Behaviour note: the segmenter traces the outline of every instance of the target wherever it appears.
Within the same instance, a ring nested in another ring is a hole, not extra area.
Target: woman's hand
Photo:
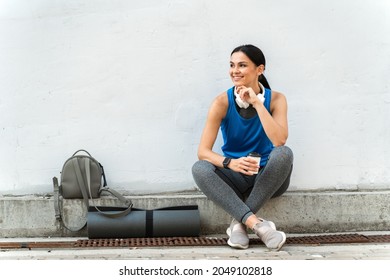
[[[252,158],[248,157],[243,157],[236,159],[232,159],[228,167],[232,170],[236,172],[239,172],[245,175],[252,175],[257,172],[258,172],[259,168],[259,166],[256,160]]]
[[[236,90],[242,100],[252,105],[253,105],[260,100],[259,99],[254,91],[251,87],[239,86],[238,86]]]

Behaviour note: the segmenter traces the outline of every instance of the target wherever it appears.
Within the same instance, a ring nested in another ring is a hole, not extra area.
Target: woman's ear
[[[258,66],[257,67],[257,73],[259,77],[261,74],[263,74],[264,70],[265,70],[265,66],[262,64]]]

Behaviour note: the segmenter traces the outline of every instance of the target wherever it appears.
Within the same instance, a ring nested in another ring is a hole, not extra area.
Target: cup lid
[[[247,155],[249,156],[256,157],[261,157],[261,155],[259,153],[255,152],[251,152]]]

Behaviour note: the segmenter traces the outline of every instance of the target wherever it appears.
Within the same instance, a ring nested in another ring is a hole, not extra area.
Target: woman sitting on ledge
[[[208,198],[220,206],[234,218],[227,230],[229,237],[228,243],[231,247],[244,249],[249,247],[249,238],[247,232],[247,228],[251,229],[263,242],[268,248],[279,250],[286,241],[286,233],[276,230],[275,223],[256,216],[257,212],[272,198],[282,195],[288,189],[293,163],[293,152],[285,145],[288,135],[287,110],[287,102],[285,97],[282,93],[270,90],[268,83],[263,74],[265,67],[265,59],[261,50],[253,45],[243,45],[234,49],[231,54],[229,73],[234,86],[216,97],[211,105],[198,149],[198,160],[193,166],[192,171],[195,182]],[[224,142],[222,149],[223,155],[214,152],[213,148],[219,129],[221,129]],[[260,162],[253,158],[248,156],[251,152],[261,156]]]

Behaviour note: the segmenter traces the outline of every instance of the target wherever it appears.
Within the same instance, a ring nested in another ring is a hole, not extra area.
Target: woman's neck
[[[262,87],[259,82],[255,82],[257,83],[253,84],[252,88],[256,94],[262,93]]]

